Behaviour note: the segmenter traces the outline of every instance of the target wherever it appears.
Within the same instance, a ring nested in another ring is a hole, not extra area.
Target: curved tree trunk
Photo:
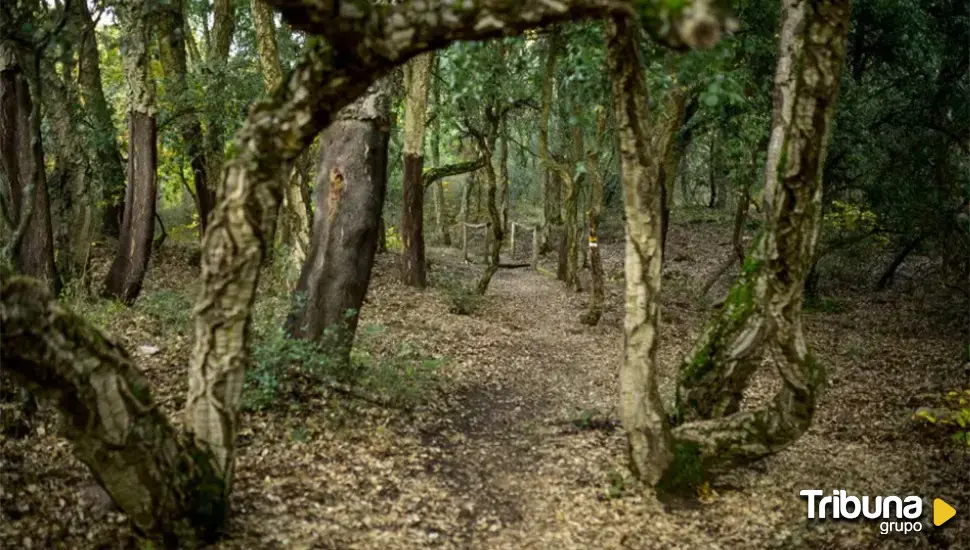
[[[10,212],[5,212],[16,229],[11,237],[14,242],[8,243],[14,264],[20,272],[43,279],[54,293],[59,292],[60,284],[55,264],[53,237],[41,134],[40,77],[34,54],[22,48],[15,48],[12,42],[4,41],[0,46],[0,163],[7,188],[3,191],[9,199]],[[28,75],[28,63],[35,68]]]
[[[426,286],[425,246],[423,229],[424,197],[425,188],[423,179],[425,122],[428,102],[428,87],[430,79],[433,54],[424,54],[414,57],[405,68],[405,82],[406,94],[403,157],[404,174],[402,186],[403,190],[401,228],[402,249],[401,254],[401,272],[402,280],[405,285],[421,288]]]
[[[379,224],[385,195],[389,112],[389,100],[385,80],[373,85],[369,93],[341,111],[337,119],[324,133],[322,139],[320,169],[317,179],[316,205],[312,245],[295,290],[293,309],[287,322],[287,330],[292,336],[319,341],[330,347],[339,360],[348,360],[360,310],[368,287],[379,235]]]
[[[662,250],[659,244],[661,232],[661,184],[656,163],[650,157],[650,145],[647,132],[649,116],[648,92],[642,68],[637,25],[632,19],[618,18],[607,22],[607,60],[612,82],[615,121],[620,153],[620,169],[626,219],[624,357],[620,372],[620,419],[627,432],[631,467],[640,479],[652,485],[660,480],[672,458],[668,423],[659,392],[656,361],[659,326]]]
[[[235,29],[234,6],[232,0],[213,0],[212,9],[213,24],[211,38],[208,42],[207,63],[211,78],[209,85],[209,92],[218,98],[225,94],[225,72]],[[225,157],[224,125],[219,115],[214,115],[206,119],[205,148],[205,163],[208,170],[206,177],[209,188],[204,191],[198,190],[198,196],[200,216],[200,225],[204,231],[208,225],[208,218],[214,205],[216,187],[222,184],[222,174]]]
[[[785,0],[783,7],[780,56],[775,81],[775,108],[765,174],[766,228],[722,310],[709,324],[692,353],[692,359],[683,365],[678,388],[678,418],[683,421],[698,420],[678,427],[673,434],[680,443],[698,452],[702,467],[716,469],[757,459],[785,447],[798,438],[810,426],[824,373],[809,352],[802,332],[801,317],[804,284],[813,259],[821,219],[822,171],[844,55],[849,11],[848,0]],[[765,355],[773,361],[784,383],[772,404],[757,411],[737,412],[747,381]]]
[[[154,83],[150,74],[150,40],[151,32],[147,17],[139,3],[118,9],[123,30],[123,65],[129,109],[129,148],[128,169],[129,183],[126,188],[124,212],[118,249],[106,279],[104,293],[106,297],[115,298],[127,304],[133,304],[140,292],[149,261],[154,227],[157,189],[156,182],[157,153],[156,146],[156,123],[154,107],[155,95]]]

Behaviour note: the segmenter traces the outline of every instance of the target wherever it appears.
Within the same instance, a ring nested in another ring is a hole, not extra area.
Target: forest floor
[[[449,313],[456,293],[446,290],[448,280],[474,281],[482,266],[463,263],[460,252],[442,247],[429,249],[431,287],[421,292],[398,283],[395,255],[380,255],[361,321],[355,357],[368,378],[367,391],[389,388],[401,398],[387,405],[351,396],[338,384],[298,400],[287,394],[256,396],[243,416],[229,536],[216,546],[225,549],[300,548],[352,549],[455,548],[535,549],[970,548],[970,453],[910,420],[914,411],[970,379],[963,363],[967,306],[947,293],[904,284],[878,294],[850,284],[822,286],[825,298],[813,301],[804,313],[809,344],[827,367],[829,383],[811,430],[791,447],[766,460],[718,478],[697,499],[664,505],[645,493],[626,468],[624,434],[616,425],[617,375],[622,353],[622,242],[602,243],[608,280],[606,313],[598,327],[579,324],[589,293],[568,294],[546,266],[537,273],[528,269],[500,270],[481,303],[469,302],[470,316]],[[60,438],[50,409],[43,409],[27,438],[2,438],[0,548],[143,548]],[[77,298],[75,306],[129,346],[152,381],[158,404],[175,418],[183,403],[191,335],[188,316],[197,273],[188,248],[168,245],[154,259],[142,300],[134,309]],[[673,224],[664,276],[663,330],[659,355],[666,397],[679,363],[734,273],[728,274],[706,299],[697,296],[701,283],[730,253],[729,226],[700,219]],[[925,499],[922,533],[882,536],[875,521],[806,521],[806,501],[797,494],[804,489],[844,489],[853,495],[919,495]],[[266,339],[256,357],[274,359],[273,327],[285,310],[286,292],[281,290],[258,301],[256,334]],[[956,506],[959,514],[944,527],[932,527],[930,502],[938,496]],[[771,396],[778,382],[767,371],[751,387],[752,404]],[[273,389],[266,371],[250,385]]]

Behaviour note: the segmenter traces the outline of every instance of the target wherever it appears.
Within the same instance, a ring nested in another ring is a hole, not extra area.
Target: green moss
[[[700,447],[696,443],[690,442],[676,442],[674,449],[674,457],[663,477],[657,484],[657,490],[665,494],[685,496],[694,493],[705,480],[706,476],[703,466]]]

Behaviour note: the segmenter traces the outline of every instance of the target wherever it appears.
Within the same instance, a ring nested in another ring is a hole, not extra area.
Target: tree
[[[152,403],[147,384],[123,349],[82,319],[65,311],[43,287],[23,277],[2,277],[0,319],[4,327],[0,341],[6,367],[40,391],[53,392],[68,417],[67,432],[77,453],[139,530],[170,545],[189,546],[217,532],[225,522],[234,469],[235,439],[247,354],[247,338],[253,300],[267,243],[261,240],[271,234],[282,191],[282,169],[310,145],[316,134],[335,120],[338,111],[356,100],[373,82],[417,54],[459,40],[481,40],[567,20],[629,13],[630,4],[577,1],[553,6],[543,2],[488,2],[489,10],[476,3],[378,5],[362,4],[350,15],[327,3],[305,4],[287,0],[274,0],[286,18],[323,39],[310,40],[289,82],[272,99],[255,104],[237,138],[237,156],[226,167],[226,176],[203,239],[202,282],[194,315],[196,341],[191,355],[185,417],[186,433],[177,432]],[[650,18],[650,29],[673,44],[693,45],[716,39],[723,27],[723,14],[708,12],[701,3],[698,10],[684,10],[676,20]]]
[[[54,249],[41,132],[39,56],[42,55],[46,40],[39,45],[30,40],[30,47],[18,46],[12,39],[4,39],[0,44],[0,166],[3,170],[2,194],[6,198],[3,210],[5,224],[10,228],[10,240],[4,250],[6,257],[0,261],[12,260],[18,270],[44,280],[53,292],[58,292],[60,283],[54,260]]]
[[[403,203],[401,225],[402,248],[401,255],[401,273],[403,282],[407,285],[423,289],[426,283],[425,251],[423,229],[424,191],[423,171],[425,122],[428,100],[428,88],[431,75],[432,54],[423,54],[416,57],[405,66],[405,79],[406,97],[403,152],[404,156]]]
[[[764,205],[767,217],[764,230],[722,309],[714,316],[695,346],[690,360],[681,367],[675,418],[680,423],[673,432],[678,444],[697,451],[701,466],[714,470],[760,458],[788,446],[810,426],[823,376],[821,367],[808,350],[802,333],[801,314],[804,284],[812,261],[821,221],[822,177],[827,144],[845,52],[849,8],[847,0],[785,0],[783,6],[780,54],[775,81],[775,107],[765,175]],[[771,358],[784,383],[771,405],[758,410],[738,412],[745,384],[764,356]]]
[[[276,238],[278,243],[285,247],[289,253],[287,274],[298,273],[305,261],[310,244],[310,218],[307,207],[309,200],[307,189],[309,177],[310,152],[306,152],[295,162],[289,183],[286,188]],[[264,87],[266,94],[272,94],[283,81],[283,73],[277,48],[276,31],[271,8],[262,0],[253,0],[251,5],[256,35],[258,53],[263,76]]]
[[[124,75],[129,109],[128,114],[129,135],[128,180],[125,195],[125,205],[118,248],[105,282],[104,295],[129,304],[134,303],[140,291],[150,257],[155,218],[157,184],[156,180],[157,156],[155,104],[155,85],[150,73],[150,49],[149,4],[134,0],[130,0],[117,6],[119,21],[123,28]]]
[[[359,314],[369,284],[379,232],[379,222],[386,190],[386,172],[390,114],[387,80],[376,83],[367,94],[343,109],[323,134],[317,186],[313,241],[294,293],[294,306],[287,322],[287,330],[291,336],[322,342],[329,347],[333,358],[338,361],[348,361]]]
[[[186,55],[186,37],[189,33],[185,20],[183,0],[174,0],[164,8],[159,21],[159,47],[163,70],[172,100],[177,107],[176,112],[185,109],[185,113],[179,116],[177,122],[181,136],[184,157],[188,158],[193,178],[196,204],[200,223],[200,238],[205,229],[213,195],[210,188],[210,174],[218,178],[218,174],[212,174],[206,162],[204,136],[200,120],[191,102],[186,77],[188,70]]]

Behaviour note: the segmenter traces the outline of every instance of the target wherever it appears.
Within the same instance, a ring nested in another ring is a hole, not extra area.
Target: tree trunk
[[[212,37],[208,43],[207,60],[210,79],[208,93],[220,98],[226,93],[225,72],[235,29],[235,24],[232,0],[213,0],[212,9]],[[205,149],[205,162],[208,169],[206,180],[212,183],[211,188],[222,184],[222,171],[225,158],[225,131],[223,122],[219,116],[215,115],[206,120]],[[204,211],[207,218],[214,204],[215,189],[208,189],[206,194],[199,193],[200,212]],[[200,224],[207,223],[200,220]]]
[[[303,153],[293,166],[283,199],[275,237],[276,243],[288,253],[284,261],[286,279],[292,281],[299,273],[305,261],[310,242],[310,224],[305,190],[308,184],[311,161],[308,151]],[[271,95],[282,82],[283,74],[278,54],[275,25],[273,19],[273,11],[264,0],[252,0],[251,9],[257,41],[257,49],[263,74],[264,89],[267,96]]]
[[[76,1],[71,4],[73,11],[72,18],[76,18],[80,42],[78,46],[78,84],[85,111],[91,123],[93,136],[92,145],[95,168],[94,173],[104,205],[102,224],[104,233],[111,236],[119,236],[122,220],[126,175],[116,136],[117,132],[114,125],[112,108],[106,100],[103,91],[98,47],[92,19],[87,6],[87,2]]]
[[[668,424],[659,393],[656,358],[659,326],[662,250],[659,244],[661,232],[661,184],[656,163],[650,156],[650,145],[646,137],[649,117],[648,92],[642,68],[637,24],[632,19],[618,18],[607,23],[607,60],[612,82],[615,121],[620,151],[620,170],[626,217],[626,275],[624,340],[624,357],[620,372],[620,417],[627,434],[632,469],[641,480],[652,485],[660,480],[672,458]]]
[[[584,323],[593,326],[599,323],[602,313],[604,298],[604,286],[602,262],[598,240],[598,228],[603,206],[604,182],[603,176],[599,166],[598,158],[606,131],[606,110],[600,107],[597,118],[597,147],[587,152],[586,164],[591,186],[589,214],[589,230],[588,243],[592,284],[592,290],[588,310],[580,319]]]
[[[293,336],[322,342],[333,350],[337,360],[348,361],[360,311],[369,284],[379,233],[379,224],[385,196],[389,109],[389,99],[385,80],[373,85],[369,93],[342,110],[338,118],[322,136],[320,169],[317,178],[316,205],[312,245],[294,294],[294,306],[287,323],[287,331]]]
[[[426,116],[428,100],[428,87],[431,74],[432,54],[424,54],[414,57],[405,68],[405,78],[406,98],[403,155],[404,166],[401,229],[402,248],[401,255],[401,271],[402,281],[405,285],[421,288],[426,286],[425,246],[423,232],[424,184],[423,178],[424,142]]]
[[[665,108],[658,129],[658,133],[654,140],[654,150],[659,163],[660,177],[662,185],[661,190],[662,203],[661,236],[661,247],[665,249],[669,226],[670,211],[673,198],[678,168],[680,164],[684,149],[684,145],[678,135],[685,124],[687,91],[684,85],[677,83],[668,92]]]
[[[129,142],[128,169],[129,183],[126,188],[124,212],[118,249],[105,283],[104,296],[117,299],[128,305],[133,304],[138,297],[149,262],[154,227],[157,189],[156,176],[157,157],[156,142],[156,123],[154,107],[154,83],[150,74],[150,25],[141,5],[125,5],[118,15],[123,29],[123,66],[129,110]]]
[[[499,268],[501,251],[504,235],[497,200],[498,177],[494,166],[491,152],[496,141],[495,134],[491,131],[481,154],[487,158],[485,169],[486,178],[488,183],[487,196],[487,206],[490,222],[486,227],[486,254],[487,266],[477,285],[477,293],[481,295],[485,294],[492,278]],[[500,147],[499,163],[507,162],[507,147]]]
[[[433,192],[435,215],[435,224],[441,243],[445,246],[451,246],[452,243],[448,226],[449,220],[447,209],[447,204],[444,192],[444,180],[439,180],[434,183]],[[440,143],[441,137],[440,122],[442,111],[440,95],[441,83],[436,79],[432,79],[432,85],[433,99],[436,111],[432,126],[432,145],[431,152],[433,165],[437,168],[441,166],[440,151]],[[436,55],[434,61],[436,68],[439,62]]]
[[[834,112],[840,72],[844,60],[849,11],[848,0],[784,0],[782,16],[781,49],[775,81],[773,122],[765,174],[766,228],[721,311],[713,318],[695,347],[690,361],[682,365],[678,390],[678,420],[695,421],[675,428],[674,435],[683,449],[693,449],[703,468],[714,470],[758,459],[788,446],[810,426],[824,373],[808,350],[802,333],[801,312],[805,280],[812,263],[821,219],[822,174],[829,130]],[[737,412],[747,381],[765,355],[773,361],[784,383],[771,405],[755,411]]]
[[[4,278],[0,315],[4,367],[24,381],[32,392],[53,398],[64,413],[63,434],[72,443],[75,456],[86,464],[138,530],[149,535],[161,535],[168,547],[193,547],[200,537],[210,538],[223,521],[227,511],[223,495],[223,483],[211,466],[209,452],[191,438],[177,432],[153,401],[148,381],[122,347],[81,318],[67,311],[48,290],[35,281],[20,277]]]
[[[554,83],[557,59],[561,45],[561,32],[559,27],[553,27],[549,33],[547,50],[541,90],[541,101],[539,117],[539,126],[538,147],[540,159],[539,168],[539,179],[541,183],[542,215],[542,251],[550,251],[550,238],[553,227],[561,224],[561,219],[558,180],[552,177],[551,159],[549,151],[549,123],[553,98]]]
[[[75,278],[83,276],[90,259],[91,244],[95,237],[95,198],[91,182],[91,170],[88,158],[85,153],[88,143],[82,140],[83,132],[75,121],[81,119],[72,107],[78,104],[74,89],[60,79],[52,66],[46,64],[42,67],[45,89],[45,103],[57,150],[58,165],[67,183],[66,190],[68,197],[68,227],[65,248],[59,252],[58,272],[64,277]]]
[[[894,257],[892,261],[883,272],[878,281],[875,288],[876,291],[881,291],[887,288],[891,283],[898,268],[913,251],[920,245],[927,235],[923,233],[912,239],[901,248]]]
[[[185,21],[183,0],[174,0],[166,6],[159,20],[159,48],[163,71],[168,87],[167,91],[171,96],[170,101],[180,108],[189,108],[176,121],[181,137],[182,152],[189,162],[192,173],[199,219],[199,235],[200,241],[206,227],[208,215],[212,208],[213,195],[209,187],[208,178],[210,172],[206,164],[204,145],[204,137],[200,120],[192,106],[194,99],[190,96],[186,78],[188,71],[185,38],[189,33]]]
[[[60,283],[55,265],[53,237],[45,171],[44,154],[41,138],[40,77],[34,53],[22,48],[15,48],[12,41],[0,42],[0,166],[5,176],[7,189],[3,191],[9,199],[10,212],[5,212],[15,229],[8,245],[12,261],[20,272],[43,279],[54,294],[59,291]]]

